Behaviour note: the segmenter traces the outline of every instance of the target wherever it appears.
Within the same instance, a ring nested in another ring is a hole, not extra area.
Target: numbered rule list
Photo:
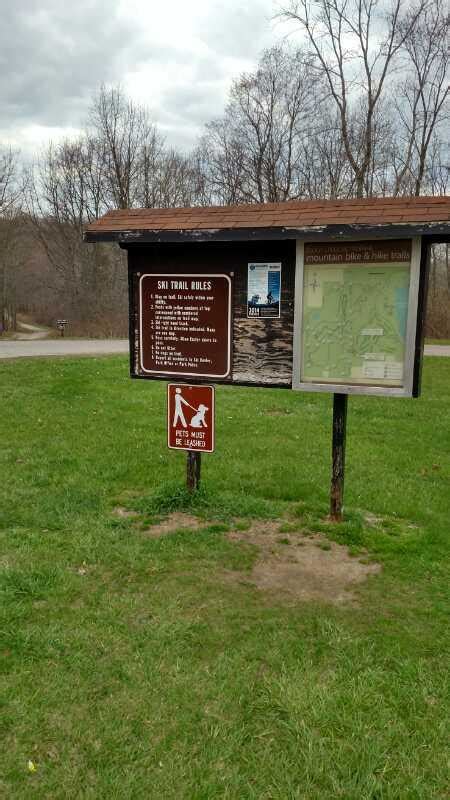
[[[227,275],[201,274],[145,274],[140,279],[140,350],[141,366],[144,372],[162,374],[225,378],[230,374],[230,354],[231,279]]]

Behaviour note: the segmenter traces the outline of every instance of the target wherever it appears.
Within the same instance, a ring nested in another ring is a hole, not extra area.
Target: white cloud
[[[149,107],[169,143],[184,148],[192,146],[206,121],[220,114],[224,106],[231,80],[241,72],[253,68],[262,49],[275,41],[273,17],[275,0],[196,0],[190,3],[180,0],[164,5],[154,0],[80,0],[67,6],[59,0],[22,0],[18,7],[1,0],[4,5],[0,35],[0,73],[2,77],[0,92],[0,138],[19,145],[29,152],[51,138],[60,138],[82,127],[92,95],[101,83],[121,83],[135,100]]]

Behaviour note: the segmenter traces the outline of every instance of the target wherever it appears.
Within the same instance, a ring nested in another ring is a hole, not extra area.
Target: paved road
[[[110,339],[106,340],[92,339],[67,339],[63,338],[44,340],[24,340],[16,341],[0,339],[0,359],[10,358],[33,357],[72,356],[80,355],[91,356],[121,353],[128,353],[128,339]]]
[[[124,353],[128,353],[128,339],[109,339],[105,340],[93,339],[69,339],[61,338],[49,340],[24,340],[16,341],[0,339],[0,359],[11,358],[34,357],[71,356],[81,355],[90,356]],[[450,346],[436,345],[425,345],[425,355],[450,357]]]
[[[439,356],[443,356],[450,357],[450,345],[425,345],[425,355]]]

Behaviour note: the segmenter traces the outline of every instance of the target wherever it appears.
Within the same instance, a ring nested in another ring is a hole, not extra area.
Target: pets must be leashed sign
[[[210,453],[214,451],[214,390],[213,386],[179,384],[169,384],[167,409],[168,413],[168,448]]]

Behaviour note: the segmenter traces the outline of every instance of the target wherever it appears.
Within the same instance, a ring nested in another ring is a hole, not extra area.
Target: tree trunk
[[[3,303],[2,314],[2,331],[15,331],[17,326],[16,311],[15,303],[7,301]]]

